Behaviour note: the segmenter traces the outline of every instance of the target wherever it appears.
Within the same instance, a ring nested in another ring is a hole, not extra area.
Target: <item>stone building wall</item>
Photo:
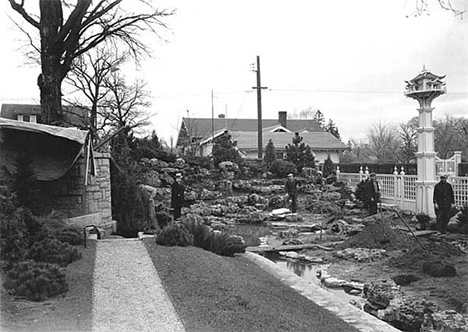
[[[85,166],[84,158],[80,157],[74,165],[64,176],[57,180],[42,183],[46,190],[50,195],[47,200],[47,204],[49,204],[51,209],[63,213],[65,217],[70,218],[91,214],[100,213],[102,216],[102,222],[106,223],[112,221],[111,200],[110,161],[110,157],[109,153],[99,153],[95,152],[96,176],[88,175],[88,183],[86,187],[86,194],[83,195]]]

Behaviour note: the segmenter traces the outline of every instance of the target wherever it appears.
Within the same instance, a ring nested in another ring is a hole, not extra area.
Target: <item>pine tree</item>
[[[291,162],[296,165],[298,171],[301,172],[303,167],[308,167],[315,168],[315,157],[309,145],[306,145],[302,142],[303,138],[296,132],[292,140],[292,144],[288,144],[285,148],[286,152],[286,160]]]
[[[242,159],[236,146],[236,142],[233,141],[231,136],[228,131],[225,131],[224,134],[216,138],[215,137],[212,154],[213,162],[216,167],[223,161],[229,161],[233,162],[237,164],[242,164]]]
[[[331,118],[329,121],[327,125],[324,127],[325,131],[330,133],[334,136],[339,139],[341,139],[340,136],[339,131],[336,125]]]
[[[269,167],[276,159],[276,151],[272,140],[270,139],[265,149],[265,155],[263,160]]]
[[[323,113],[319,110],[317,110],[314,115],[314,117],[313,119],[317,121],[321,128],[324,128],[325,126],[325,119]]]

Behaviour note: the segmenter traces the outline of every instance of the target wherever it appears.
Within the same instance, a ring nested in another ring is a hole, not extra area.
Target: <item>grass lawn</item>
[[[232,257],[223,257],[195,247],[168,247],[156,245],[153,239],[146,239],[145,244],[156,268],[188,332],[212,332],[266,331],[271,332],[290,331],[327,332],[345,331],[352,332],[357,330],[338,319],[331,313],[307,299],[247,259],[241,256]]]
[[[82,254],[82,258],[66,267],[66,272],[69,289],[67,293],[61,296],[48,299],[42,302],[33,302],[22,299],[15,299],[8,295],[2,287],[1,292],[1,318],[0,331],[17,332],[46,332],[79,331],[91,331],[92,325],[92,297],[93,277],[96,248],[96,241],[88,241],[87,249],[79,245]]]

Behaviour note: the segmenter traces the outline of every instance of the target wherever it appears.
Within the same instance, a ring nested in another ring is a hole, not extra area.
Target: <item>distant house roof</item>
[[[300,134],[303,138],[302,142],[309,146],[313,150],[343,150],[347,149],[347,146],[333,135],[327,132],[305,132]],[[257,150],[258,146],[257,137],[257,133],[253,132],[241,132],[231,132],[232,139],[237,142],[237,146],[242,150]],[[271,139],[276,149],[283,150],[287,145],[292,143],[293,134],[284,132],[270,132],[266,133],[263,133],[263,144],[265,147],[269,140]]]
[[[37,104],[2,104],[0,113],[0,117],[15,120],[17,121],[18,115],[36,115],[39,121],[41,113],[41,106]],[[80,107],[68,105],[63,105],[64,122],[70,126],[83,126],[87,121],[88,115],[88,111],[85,109]]]
[[[182,129],[186,131],[189,136],[203,138],[210,136],[212,131],[216,132],[224,128],[226,128],[231,131],[256,132],[258,129],[258,124],[257,119],[243,119],[213,118],[215,119],[207,118],[182,118]],[[324,132],[317,121],[312,119],[287,119],[287,123],[286,128],[292,132],[300,132],[304,131],[317,132]],[[262,119],[262,128],[273,127],[279,125],[279,119]]]

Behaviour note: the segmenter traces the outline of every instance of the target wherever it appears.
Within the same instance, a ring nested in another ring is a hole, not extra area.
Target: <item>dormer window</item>
[[[26,122],[37,123],[37,116],[35,115],[28,115],[18,114],[17,116],[17,120],[19,121]]]

